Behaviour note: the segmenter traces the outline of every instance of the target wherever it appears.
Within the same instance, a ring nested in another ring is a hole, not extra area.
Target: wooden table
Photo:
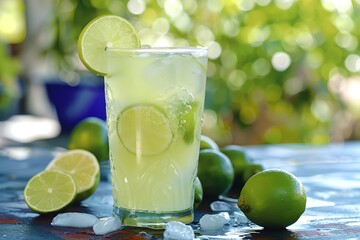
[[[207,236],[207,239],[300,239],[360,239],[360,142],[349,142],[345,144],[333,144],[322,146],[300,145],[270,145],[247,147],[249,153],[267,169],[272,168],[278,168],[286,170],[296,175],[303,182],[308,198],[306,211],[296,223],[282,231],[265,231],[260,227],[253,224],[228,228],[219,235]],[[162,239],[163,232],[148,229],[126,228],[105,236],[95,236],[91,228],[80,229],[72,228],[54,227],[49,224],[55,215],[42,216],[31,211],[24,202],[23,195],[23,190],[28,179],[44,168],[54,155],[64,150],[60,148],[35,144],[19,145],[20,144],[0,146],[0,239],[7,239],[150,239]],[[90,213],[100,217],[110,216],[112,211],[111,185],[108,176],[108,165],[104,164],[101,169],[102,178],[99,186],[94,195],[77,206],[70,207],[67,211]],[[204,202],[196,213],[194,222],[192,226],[196,228],[197,222],[202,215],[209,212],[208,202]],[[206,239],[203,235],[196,234],[198,239]]]

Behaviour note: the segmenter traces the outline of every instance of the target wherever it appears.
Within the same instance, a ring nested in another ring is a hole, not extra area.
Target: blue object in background
[[[104,83],[102,77],[94,76],[85,76],[89,79],[82,79],[79,84],[75,86],[71,86],[61,80],[53,81],[49,81],[45,84],[48,97],[56,112],[58,120],[61,126],[62,132],[69,132],[82,120],[88,117],[97,117],[106,121],[105,93],[104,90]]]

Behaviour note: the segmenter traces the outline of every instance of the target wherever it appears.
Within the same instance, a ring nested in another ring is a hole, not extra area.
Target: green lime
[[[206,149],[200,151],[199,157],[198,168],[198,176],[201,182],[203,189],[205,197],[217,197],[222,194],[224,194],[229,190],[233,183],[234,177],[234,170],[232,165],[228,157],[217,150],[213,149]]]
[[[297,221],[305,210],[306,206],[306,196],[304,188],[302,184],[297,177],[285,171],[275,169],[273,170],[266,170],[252,176],[245,184],[242,190],[238,201],[238,205],[248,219],[258,225],[268,229],[283,229]]]
[[[70,174],[73,178],[76,184],[76,190],[77,188],[76,197],[76,201],[81,201],[91,196],[96,189],[98,185],[100,178],[100,169],[98,161],[94,155],[88,151],[84,150],[76,149],[78,150],[70,150],[61,154],[51,161],[46,168],[46,170],[50,170],[54,169],[61,170],[65,172]]]
[[[105,121],[101,119],[93,117],[90,117],[83,120],[75,126],[70,135],[70,139],[68,145],[68,149],[72,150],[73,149],[83,149],[89,151],[94,154],[99,161],[108,160],[109,158],[109,147],[107,131],[107,126]]]
[[[209,137],[204,135],[201,135],[200,144],[200,150],[207,149],[214,149],[219,150],[219,147],[215,141]]]
[[[249,178],[259,172],[263,171],[264,169],[263,165],[259,164],[254,164],[250,163],[250,164],[246,166],[243,174],[243,182],[246,183]]]
[[[48,171],[43,171],[32,177],[28,182],[24,190],[24,199],[29,208],[36,212],[44,214],[44,213],[48,213],[60,211],[68,206],[74,201],[76,194],[76,185],[74,180],[71,175],[59,170],[50,170]]]
[[[106,16],[101,16],[94,19],[85,26],[80,35],[78,41],[78,53],[81,60],[88,69],[93,72],[100,75],[106,75],[107,69],[105,57],[105,52],[106,48],[140,48],[140,40],[133,26],[126,20],[118,16],[112,15],[104,15]]]
[[[179,131],[182,132],[184,141],[189,144],[193,143],[195,136],[195,127],[196,119],[198,111],[198,104],[195,100],[190,102],[185,102],[180,104],[177,110],[179,122]]]
[[[137,105],[127,108],[120,113],[117,120],[117,132],[121,142],[126,149],[132,153],[140,154],[143,156],[152,156],[157,155],[167,150],[172,143],[173,135],[169,120],[163,111],[157,106],[144,104],[142,105]]]
[[[233,189],[237,190],[241,188],[244,184],[243,177],[244,179],[244,172],[246,168],[252,161],[251,157],[246,152],[245,148],[237,145],[229,145],[220,149],[221,152],[227,156],[230,160],[233,166],[235,174]]]
[[[203,190],[202,185],[199,178],[197,177],[196,176],[194,183],[195,192],[194,197],[194,209],[198,208],[198,207],[202,201],[203,197]]]

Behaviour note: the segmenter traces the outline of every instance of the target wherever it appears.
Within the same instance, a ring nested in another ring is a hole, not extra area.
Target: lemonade
[[[107,73],[105,79],[106,104],[110,153],[110,159],[113,187],[114,213],[120,216],[125,225],[159,228],[164,228],[166,223],[175,220],[190,223],[193,219],[194,183],[197,170],[203,108],[205,95],[205,85],[207,62],[207,50],[203,48],[188,47],[186,48],[154,48],[132,49],[108,48],[106,52],[107,56]]]

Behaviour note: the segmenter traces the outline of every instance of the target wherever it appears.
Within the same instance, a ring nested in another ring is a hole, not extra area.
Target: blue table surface
[[[198,239],[355,239],[360,239],[360,142],[348,142],[339,144],[332,144],[319,146],[295,144],[254,146],[245,147],[249,154],[258,162],[264,165],[266,169],[275,168],[287,170],[297,176],[304,185],[308,197],[306,211],[296,223],[281,231],[266,231],[262,228],[254,224],[243,225],[228,228],[220,233],[205,235],[197,234]],[[142,239],[162,239],[163,232],[148,229],[126,228],[105,236],[94,236],[92,229],[85,229],[54,227],[49,225],[54,215],[42,216],[31,211],[24,202],[23,195],[23,190],[30,177],[42,170],[53,157],[65,149],[59,147],[36,145],[17,145],[0,146],[0,238],[5,239]],[[95,193],[79,205],[70,207],[67,211],[90,213],[100,217],[106,217],[111,215],[112,209],[111,184],[109,180],[108,165],[105,161],[101,168],[101,182]],[[192,226],[196,228],[198,219],[206,213],[210,213],[207,202],[203,202],[195,214],[195,220]],[[148,232],[145,236],[142,232]]]

